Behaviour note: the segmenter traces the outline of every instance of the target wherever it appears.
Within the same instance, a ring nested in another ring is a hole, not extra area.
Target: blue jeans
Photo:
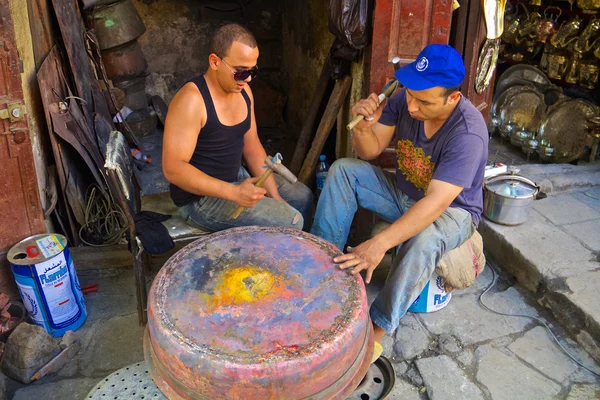
[[[312,211],[313,195],[310,189],[300,182],[291,184],[277,174],[273,174],[280,195],[289,204],[267,197],[263,198],[252,208],[245,208],[237,219],[233,219],[232,215],[238,206],[235,202],[219,198],[204,196],[197,200],[178,209],[179,213],[189,225],[195,226],[208,231],[218,231],[236,227],[256,225],[263,226],[281,226],[302,229],[305,221],[309,221]],[[238,183],[250,177],[247,171],[242,166],[238,174]]]
[[[370,312],[372,321],[387,332],[393,332],[408,309],[419,295],[445,252],[457,247],[469,238],[474,232],[475,228],[470,214],[464,209],[449,207],[437,220],[420,233],[400,245],[396,256],[393,261],[384,286],[371,307]],[[343,251],[350,229],[353,218],[359,206],[373,212],[385,221],[392,223],[401,217],[415,202],[396,188],[395,177],[364,161],[353,159],[340,159],[332,165],[318,203],[311,233],[331,242]]]

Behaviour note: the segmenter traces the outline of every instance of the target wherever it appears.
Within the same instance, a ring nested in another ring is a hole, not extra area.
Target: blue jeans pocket
[[[469,212],[460,208],[453,207],[449,207],[438,220],[440,220],[440,227],[443,231],[446,238],[450,238],[456,235],[460,232],[468,228],[468,225],[472,225],[471,216]]]
[[[177,209],[179,214],[184,220],[187,224],[192,225],[198,225],[194,220],[194,216],[198,215],[201,211],[202,204],[206,201],[207,197],[202,195],[200,198],[191,203],[185,205]]]

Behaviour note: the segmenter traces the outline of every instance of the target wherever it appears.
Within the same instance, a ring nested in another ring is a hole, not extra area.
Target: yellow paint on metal
[[[238,305],[252,303],[264,298],[268,295],[273,293],[279,287],[281,287],[282,277],[277,276],[266,270],[252,265],[231,269],[224,272],[222,277],[222,281],[215,287],[214,293],[208,302],[214,307],[230,305]]]

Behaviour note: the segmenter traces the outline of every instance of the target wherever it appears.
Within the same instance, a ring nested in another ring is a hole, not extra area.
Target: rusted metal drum
[[[341,253],[333,245],[312,235],[288,228],[245,227],[219,232],[193,242],[170,258],[154,280],[148,299],[148,323],[144,343],[145,357],[155,383],[169,399],[261,399],[344,399],[357,387],[369,367],[373,350],[373,336],[365,288],[361,278],[340,270],[332,261],[332,257]]]
[[[126,44],[112,49],[102,51],[102,60],[105,67],[108,78],[115,82],[134,78],[144,73],[147,69],[148,65],[141,47],[137,39]]]
[[[129,80],[115,81],[114,86],[124,91],[125,95],[125,105],[132,110],[139,110],[148,107],[148,99],[145,90],[146,74]]]
[[[93,12],[90,13],[91,24],[95,30],[99,46],[101,50],[105,50],[122,45],[140,37],[146,30],[145,24],[140,16],[131,0],[122,0],[112,4],[95,7]]]

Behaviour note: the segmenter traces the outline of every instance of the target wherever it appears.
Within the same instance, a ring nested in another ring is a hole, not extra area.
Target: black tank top
[[[190,164],[210,176],[228,182],[235,182],[241,165],[244,136],[251,126],[251,102],[244,88],[241,93],[247,105],[247,118],[239,124],[232,126],[223,125],[219,120],[207,85],[204,76],[200,76],[191,80],[198,88],[203,98],[207,113],[206,123],[199,134],[194,152],[190,160]],[[176,206],[180,207],[190,203],[201,197],[186,191],[170,183],[170,195]]]

